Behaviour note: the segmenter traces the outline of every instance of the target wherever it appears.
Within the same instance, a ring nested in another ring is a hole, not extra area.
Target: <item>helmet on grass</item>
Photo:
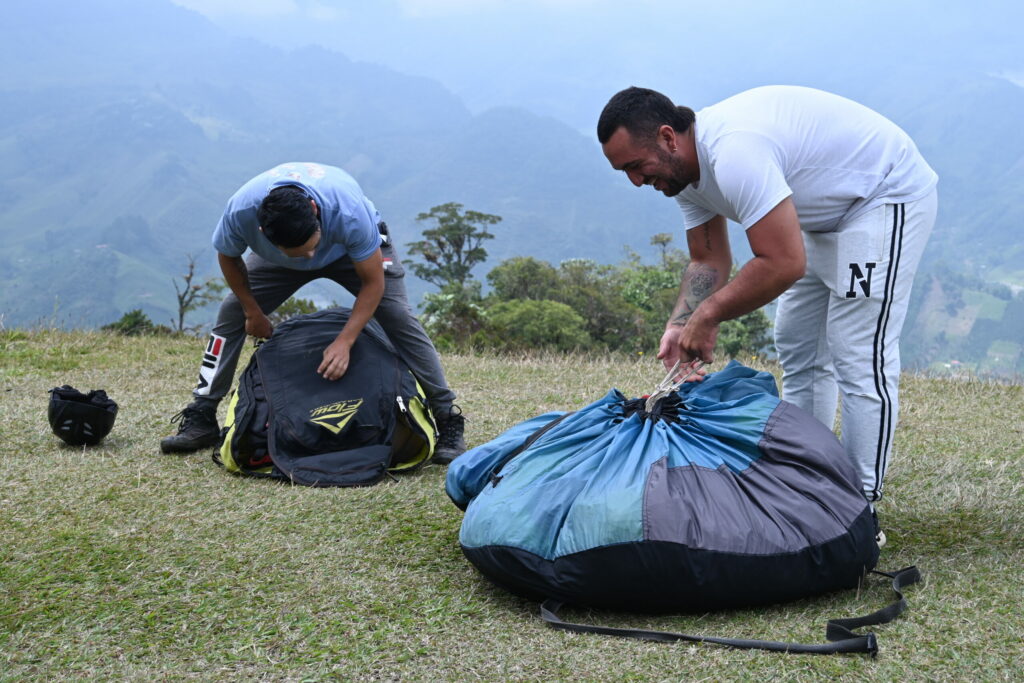
[[[49,402],[48,417],[53,433],[69,445],[76,446],[98,444],[112,429],[118,410],[116,402],[109,398],[104,390],[92,390],[86,395],[67,384],[50,390],[51,397]]]

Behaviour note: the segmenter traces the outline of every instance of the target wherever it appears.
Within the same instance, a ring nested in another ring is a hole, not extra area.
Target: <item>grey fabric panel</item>
[[[857,493],[860,489],[859,479],[839,440],[832,431],[809,413],[791,403],[782,400],[766,421],[763,439],[759,445],[763,455],[769,460],[798,461],[820,467],[824,470],[831,471]]]
[[[867,504],[855,483],[854,473],[839,442],[831,432],[809,414],[782,401],[768,420],[760,448],[763,456],[740,475],[723,467],[712,469],[693,466],[669,468],[665,457],[654,464],[649,472],[643,506],[645,540],[676,542],[695,549],[758,555],[794,552],[821,544],[845,534]]]

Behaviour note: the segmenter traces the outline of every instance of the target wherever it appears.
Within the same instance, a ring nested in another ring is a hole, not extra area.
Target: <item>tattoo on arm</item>
[[[705,247],[709,252],[712,250],[710,234],[710,225],[705,225],[703,229],[704,238],[705,242]]]
[[[680,290],[679,302],[669,322],[674,325],[685,325],[699,304],[715,291],[718,280],[718,271],[714,267],[690,264],[684,274]]]

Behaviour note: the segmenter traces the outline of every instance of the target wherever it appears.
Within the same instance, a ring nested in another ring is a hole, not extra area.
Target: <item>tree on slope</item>
[[[486,240],[495,238],[486,228],[501,221],[500,216],[469,210],[463,211],[463,204],[451,202],[433,207],[429,212],[419,213],[417,221],[434,221],[435,227],[425,229],[422,234],[424,239],[408,244],[409,254],[421,257],[422,262],[410,262],[410,266],[416,276],[438,287],[441,291],[424,295],[423,316],[424,325],[439,348],[464,348],[483,326],[481,284],[472,278],[471,269],[487,259],[487,251],[482,245]]]
[[[177,302],[177,319],[173,321],[176,325],[175,331],[182,333],[192,328],[185,328],[184,320],[187,313],[201,308],[221,298],[226,285],[217,278],[210,278],[201,283],[194,282],[195,278],[196,260],[192,254],[186,254],[187,270],[181,277],[182,281],[181,286],[176,278],[172,279],[176,294]]]
[[[444,290],[452,285],[464,286],[471,277],[472,268],[487,259],[487,252],[482,245],[484,241],[495,237],[485,228],[501,221],[502,217],[470,210],[462,211],[462,204],[452,202],[433,207],[429,212],[421,213],[416,217],[417,221],[436,221],[436,227],[423,230],[423,240],[408,243],[409,254],[421,256],[423,263],[410,263],[416,276]]]

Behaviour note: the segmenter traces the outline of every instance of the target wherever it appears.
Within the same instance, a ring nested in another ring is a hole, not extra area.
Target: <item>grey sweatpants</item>
[[[831,429],[835,424],[837,401],[841,397],[842,443],[862,482],[863,492],[868,501],[880,500],[899,412],[900,347],[899,342],[917,266],[937,216],[937,195],[934,191],[918,201],[880,206],[857,217],[833,233],[803,233],[807,260],[806,274],[780,297],[775,326],[776,345],[783,370],[783,398],[810,412]]]
[[[456,396],[449,387],[437,352],[422,326],[411,310],[404,283],[404,270],[391,244],[381,245],[385,266],[385,290],[374,316],[420,383],[435,414],[446,414]],[[232,384],[238,360],[246,338],[244,312],[235,295],[230,293],[223,301],[201,364],[199,381],[193,393],[196,400],[216,405],[228,392]],[[275,265],[250,252],[245,261],[251,290],[256,301],[265,314],[270,314],[300,288],[315,279],[328,278],[338,283],[355,296],[361,288],[361,282],[348,255],[318,270],[294,270]]]

